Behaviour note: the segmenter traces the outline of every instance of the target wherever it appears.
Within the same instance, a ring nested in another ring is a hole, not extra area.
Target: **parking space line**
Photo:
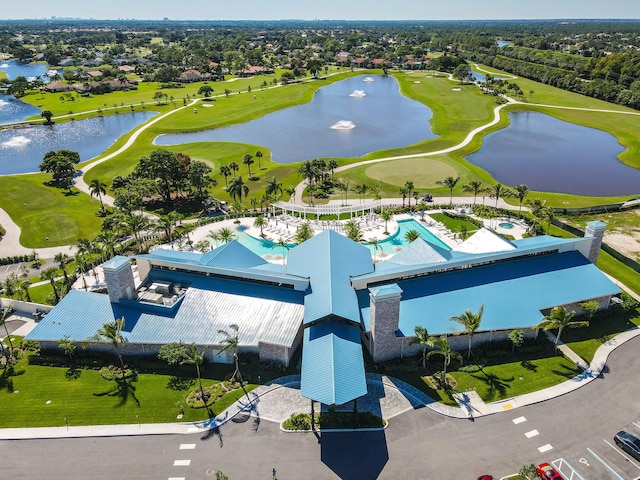
[[[185,477],[169,477],[168,480],[185,480]]]
[[[569,480],[573,480],[574,476],[574,474],[581,480],[585,480],[574,468],[566,459],[562,458],[551,462],[560,472],[565,477],[569,477]],[[567,465],[571,471],[571,475],[569,476],[562,470],[562,467],[563,463]],[[556,463],[560,463],[557,466]]]
[[[632,422],[632,424],[639,428],[640,428],[640,425],[637,423],[636,422]]]
[[[512,420],[514,424],[518,424],[524,422],[526,422],[526,418],[523,416],[516,418]]]
[[[553,449],[552,445],[548,444],[546,444],[538,448],[539,452],[542,453],[546,452]]]
[[[602,440],[606,443],[614,450],[638,469],[640,470],[640,466],[639,466],[626,455],[618,448],[613,445],[608,441],[605,439]]]
[[[597,455],[589,448],[587,448],[587,451],[603,465],[614,475],[620,480],[624,480],[623,477],[619,476],[612,468]]]
[[[181,444],[179,448],[181,450],[189,450],[194,449],[196,448],[196,444]]]
[[[191,460],[187,460],[175,460],[173,464],[173,466],[189,466],[191,462]]]
[[[539,435],[539,433],[538,431],[534,429],[534,430],[524,433],[527,438],[531,438],[535,436]]]

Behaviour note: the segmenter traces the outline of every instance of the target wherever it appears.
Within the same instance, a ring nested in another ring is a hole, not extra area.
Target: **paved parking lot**
[[[564,476],[568,480],[603,480],[607,479],[620,480],[627,480],[640,479],[640,463],[614,444],[613,435],[617,432],[606,432],[611,433],[608,437],[604,437],[590,446],[571,455],[557,459],[551,462]],[[631,422],[619,428],[640,437],[640,420]]]

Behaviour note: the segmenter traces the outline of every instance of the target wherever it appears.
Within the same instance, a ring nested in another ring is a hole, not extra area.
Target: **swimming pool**
[[[376,253],[372,244],[363,244],[370,249],[372,254],[379,253],[381,247],[383,252],[389,255],[394,254],[409,244],[404,237],[407,232],[411,230],[416,230],[425,241],[444,249],[451,250],[449,246],[433,234],[418,221],[411,219],[397,221],[399,228],[395,233],[379,241]],[[288,248],[277,246],[275,242],[251,236],[244,231],[246,227],[238,227],[235,231],[238,242],[248,248],[255,253],[267,259],[277,255],[286,257],[290,248],[294,248],[296,244],[288,244]]]

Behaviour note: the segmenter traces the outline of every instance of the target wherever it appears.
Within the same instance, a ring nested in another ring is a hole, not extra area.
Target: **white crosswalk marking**
[[[546,452],[553,449],[552,445],[548,444],[547,444],[538,448],[539,452],[542,453]]]
[[[173,466],[189,466],[191,462],[191,460],[187,460],[189,459],[185,460],[175,460]]]
[[[194,449],[196,448],[196,444],[181,444],[179,448],[181,449],[179,450],[189,450]]]
[[[531,430],[533,431],[526,432],[525,435],[527,438],[531,438],[540,434],[539,433],[537,430]]]
[[[168,480],[185,480],[185,477],[169,477]]]
[[[526,422],[526,418],[523,416],[513,419],[513,423],[515,424],[519,424],[525,422]]]

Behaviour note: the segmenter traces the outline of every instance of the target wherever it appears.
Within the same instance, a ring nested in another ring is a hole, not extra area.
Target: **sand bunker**
[[[455,91],[460,91],[463,89],[459,88],[453,88],[450,90]]]
[[[207,108],[215,106],[212,104],[202,104],[199,106]]]
[[[352,121],[348,120],[340,120],[334,124],[330,127],[331,129],[342,130],[349,130],[355,128],[355,124]]]

